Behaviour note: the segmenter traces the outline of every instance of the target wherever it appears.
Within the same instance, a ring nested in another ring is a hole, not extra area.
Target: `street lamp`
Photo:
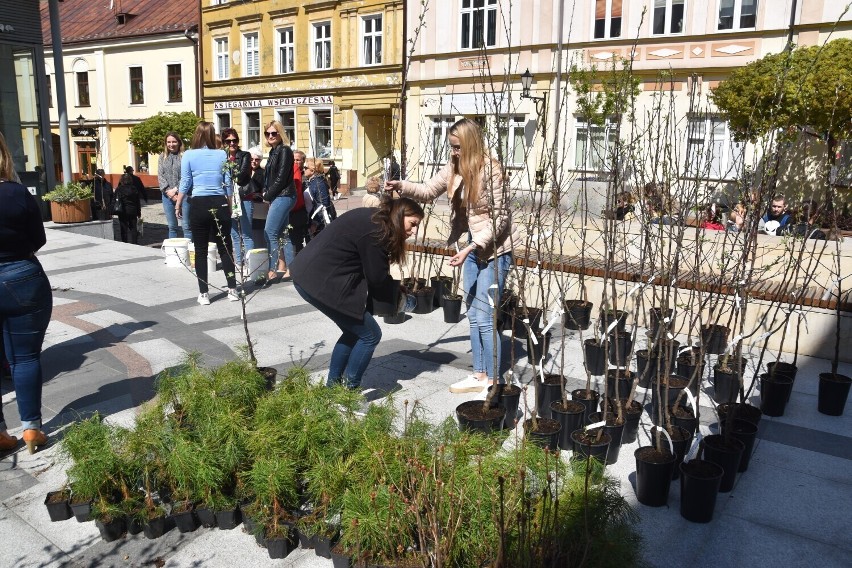
[[[521,76],[522,91],[520,97],[522,99],[529,99],[534,101],[537,115],[543,132],[544,134],[544,124],[545,118],[544,113],[546,109],[547,94],[546,92],[539,96],[531,95],[530,92],[533,80],[533,76],[527,68]]]
[[[84,125],[86,121],[86,120],[81,113],[76,119],[78,126],[82,128]]]

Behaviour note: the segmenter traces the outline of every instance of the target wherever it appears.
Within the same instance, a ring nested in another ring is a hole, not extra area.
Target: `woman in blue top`
[[[232,190],[231,176],[225,165],[227,158],[225,151],[216,148],[216,134],[212,123],[202,121],[197,126],[191,141],[191,149],[184,152],[181,162],[181,174],[179,192],[175,207],[178,218],[182,218],[182,204],[188,193],[192,194],[192,207],[190,211],[190,224],[196,256],[195,267],[199,289],[198,304],[209,305],[207,263],[209,236],[214,235],[228,287],[228,300],[239,301],[236,289],[235,268],[231,252],[231,205],[230,201]]]
[[[46,445],[47,439],[41,428],[42,371],[40,358],[44,337],[52,313],[52,295],[50,283],[34,253],[47,242],[38,204],[26,187],[13,181],[16,177],[12,156],[1,133],[0,135],[0,242],[0,328],[10,366],[23,433],[22,436],[31,454],[38,447]],[[17,438],[8,434],[0,406],[0,452],[17,448]]]

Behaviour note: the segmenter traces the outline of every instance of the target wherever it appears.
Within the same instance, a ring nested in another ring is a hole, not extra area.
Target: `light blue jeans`
[[[162,193],[162,203],[168,226],[168,238],[177,238],[178,221],[175,209],[175,203],[168,197]],[[192,233],[189,224],[190,198],[185,196],[182,205],[183,216],[181,222],[184,237],[192,241]]]
[[[475,373],[485,372],[488,378],[493,380],[498,375],[502,361],[501,337],[498,331],[495,343],[493,323],[495,307],[501,298],[506,278],[512,263],[512,253],[506,253],[497,257],[496,289],[491,287],[495,284],[495,259],[488,261],[480,261],[474,251],[466,257],[463,267],[463,284],[467,309],[467,317],[469,321],[473,369]],[[493,368],[496,352],[497,369]]]
[[[252,234],[252,223],[254,202],[248,200],[241,201],[242,215],[237,219],[232,222],[232,226],[231,233],[234,251],[234,256],[236,264],[243,264],[243,252],[255,248],[255,245]]]
[[[284,258],[288,268],[295,257],[295,253],[286,229],[289,224],[289,215],[296,201],[295,196],[287,196],[279,195],[270,204],[265,226],[265,236],[269,257],[269,272],[276,271],[279,254],[280,241],[284,243]]]

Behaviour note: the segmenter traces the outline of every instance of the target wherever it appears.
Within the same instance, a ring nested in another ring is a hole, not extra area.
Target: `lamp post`
[[[533,80],[533,76],[527,68],[521,76],[522,91],[520,97],[522,99],[534,100],[536,112],[541,127],[542,135],[545,133],[547,94],[546,92],[539,96],[531,95],[530,92]]]
[[[86,120],[81,113],[76,119],[78,127],[82,128],[85,124]]]

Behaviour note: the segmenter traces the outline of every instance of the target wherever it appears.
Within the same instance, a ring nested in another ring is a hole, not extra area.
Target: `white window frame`
[[[473,50],[490,47],[495,47],[497,43],[497,20],[498,14],[497,7],[497,0],[482,0],[483,6],[475,6],[475,0],[462,0],[460,4],[459,31],[459,46],[461,50]],[[475,39],[478,26],[476,24],[477,15],[481,16],[481,28],[482,44],[477,46]],[[493,30],[489,29],[489,17],[493,17]],[[468,35],[466,45],[464,34],[466,28]]]
[[[324,159],[330,159],[334,157],[334,144],[333,140],[334,134],[334,114],[331,106],[320,106],[316,107],[310,107],[309,115],[310,125],[310,149],[309,154],[313,154],[314,157]],[[328,112],[330,121],[329,130],[329,140],[330,144],[328,154],[326,155],[318,150],[318,138],[316,135],[317,122],[316,117],[318,112]]]
[[[277,74],[286,74],[295,72],[295,29],[293,25],[288,25],[276,28],[276,70]],[[285,41],[285,35],[289,30],[289,41]]]
[[[722,28],[721,13],[724,0],[718,0],[717,15],[717,31],[730,32],[741,30],[749,30],[756,29],[757,19],[757,14],[760,5],[759,0],[754,0],[754,25],[746,27],[742,27],[740,26],[742,14],[743,0],[730,0],[734,2],[733,10],[731,28]]]
[[[454,116],[445,115],[429,117],[429,121],[427,130],[428,134],[428,141],[427,145],[428,151],[427,160],[427,164],[432,165],[441,165],[446,163],[450,155],[449,143],[447,139],[449,128],[457,121]],[[440,140],[440,146],[436,145],[436,140]]]
[[[284,118],[286,114],[292,115],[293,121],[293,126],[292,131],[293,135],[290,139],[289,144],[293,150],[298,149],[296,138],[298,134],[297,130],[296,107],[291,107],[287,108],[276,109],[276,119],[283,125],[286,134],[288,132],[287,123]]]
[[[229,0],[211,0],[211,6],[213,6],[227,4]]]
[[[242,68],[243,72],[242,77],[255,77],[260,75],[259,31],[248,32],[242,33],[242,48],[243,54],[242,59],[243,63]]]
[[[602,155],[592,154],[592,139],[589,121],[585,117],[579,116],[575,118],[575,123],[573,140],[575,145],[575,150],[573,154],[574,165],[574,169],[579,171],[602,172],[607,171],[607,162],[612,146],[618,141],[610,138],[617,133],[619,124],[618,118],[612,117],[606,119],[604,125],[592,125],[592,128],[598,129],[603,128],[604,153]],[[586,135],[585,150],[581,161],[577,159],[580,146],[580,134],[585,129]],[[595,164],[595,161],[599,161],[600,165]]]
[[[214,72],[214,80],[225,80],[230,79],[230,66],[229,39],[226,35],[213,38]]]
[[[745,143],[733,141],[728,123],[724,118],[717,115],[688,117],[686,137],[686,161],[684,165],[684,178],[718,179],[723,180],[736,178],[736,161],[742,157]],[[714,125],[724,124],[724,131],[720,145],[720,155],[716,156],[715,147],[716,137]],[[703,123],[703,130],[700,136],[696,135],[693,124]],[[700,143],[698,150],[692,148]],[[713,163],[718,163],[718,168],[714,168]],[[695,153],[700,150],[700,154]]]
[[[651,35],[655,36],[676,35],[683,35],[686,24],[686,20],[687,0],[651,0],[651,16],[650,20],[651,26]],[[672,32],[671,27],[673,12],[673,7],[676,3],[683,5],[681,28],[680,32]],[[654,32],[654,27],[658,2],[664,2],[663,32],[658,33]]]
[[[313,22],[311,27],[312,37],[312,59],[312,70],[326,70],[332,68],[332,50],[331,35],[332,33],[330,20],[323,20],[325,21]],[[326,56],[321,59],[328,62],[328,66],[321,66],[317,65],[319,52]],[[327,29],[327,35],[317,36],[320,29]]]
[[[128,77],[128,105],[136,107],[145,106],[146,102],[145,83],[145,71],[143,65],[127,65]],[[133,87],[131,77],[131,73],[133,69],[139,69],[141,73],[141,90],[142,102],[133,102]]]
[[[598,37],[595,35],[596,31],[596,14],[597,0],[593,0],[592,4],[591,15],[592,20],[591,25],[591,35],[593,40],[605,40],[623,38],[625,30],[625,17],[624,19],[625,5],[629,0],[622,0],[621,9],[619,32],[617,36],[612,36],[612,22],[613,18],[612,14],[613,0],[605,0],[604,32],[602,36]]]
[[[223,111],[217,111],[214,113],[215,119],[214,127],[216,132],[220,133],[223,128],[231,127],[232,123],[232,118],[230,109]],[[227,125],[222,125],[222,118],[227,116]]]
[[[361,17],[361,38],[360,42],[361,48],[361,64],[364,66],[374,66],[382,64],[383,38],[383,14],[372,14]],[[367,30],[369,21],[371,30]],[[378,31],[376,25],[378,22]]]
[[[508,166],[521,166],[525,163],[525,159],[527,152],[526,128],[527,118],[522,115],[497,116],[497,125],[498,143],[502,146],[503,158],[504,164]],[[514,150],[518,135],[520,135],[523,151],[520,161],[514,161]],[[503,132],[504,128],[506,131],[505,143],[504,144]]]
[[[260,109],[254,110],[244,110],[242,113],[242,128],[241,139],[244,143],[244,148],[250,148],[254,146],[259,146],[263,147],[265,141],[264,126]],[[249,115],[257,115],[258,123],[257,131],[258,139],[257,143],[253,143],[250,132],[249,121]]]

